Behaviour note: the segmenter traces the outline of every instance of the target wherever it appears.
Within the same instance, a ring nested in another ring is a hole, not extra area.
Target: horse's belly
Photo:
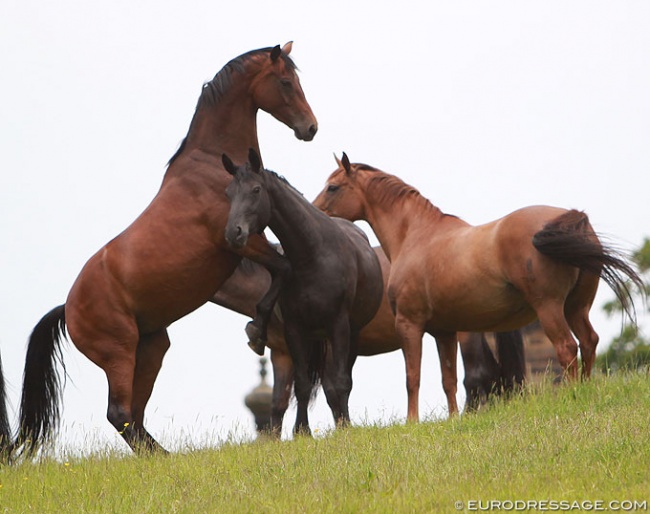
[[[429,328],[448,331],[480,332],[513,330],[532,322],[536,317],[535,311],[525,302],[520,293],[508,286],[496,288],[486,292],[474,291],[468,291],[461,295],[447,295],[444,299],[434,303],[430,318]]]
[[[122,316],[134,320],[140,333],[149,333],[162,329],[207,302],[222,283],[232,274],[240,259],[234,254],[213,248],[208,251],[198,252],[195,247],[193,254],[185,254],[181,251],[170,253],[163,250],[152,254],[131,251],[127,253],[116,251],[107,246],[90,259],[80,274],[70,292],[66,305],[73,311],[76,304],[82,305],[85,313],[98,319],[110,317],[115,310]]]
[[[188,262],[186,266],[181,268],[161,270],[157,273],[146,274],[139,279],[140,287],[134,288],[131,295],[132,307],[137,314],[139,329],[144,332],[155,329],[162,325],[166,326],[198,308],[209,300],[235,269],[240,259],[236,255],[224,252],[223,257],[219,259],[215,258],[199,263]]]

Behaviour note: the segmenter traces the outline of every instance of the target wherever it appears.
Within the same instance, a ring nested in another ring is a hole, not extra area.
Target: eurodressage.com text
[[[625,512],[636,511],[648,511],[647,500],[640,501],[632,500],[614,500],[610,501],[598,500],[588,501],[546,500],[469,500],[465,502],[459,501],[455,504],[457,510],[478,511],[570,511],[584,511],[588,512],[609,511],[621,511]]]

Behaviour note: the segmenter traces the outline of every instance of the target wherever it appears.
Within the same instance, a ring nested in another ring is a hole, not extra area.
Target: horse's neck
[[[401,252],[404,243],[413,229],[424,223],[432,230],[437,222],[444,216],[440,210],[434,206],[424,197],[418,196],[399,198],[393,203],[388,206],[385,201],[372,197],[379,194],[376,190],[369,189],[366,184],[362,187],[366,192],[366,220],[377,236],[383,250],[391,261]]]
[[[298,256],[304,256],[316,250],[317,243],[320,239],[319,223],[316,218],[320,215],[320,211],[315,208],[295,190],[290,186],[274,176],[267,174],[266,183],[272,205],[272,212],[269,227],[278,238],[285,254],[293,263]]]
[[[259,147],[256,122],[257,110],[247,92],[249,88],[247,81],[231,86],[216,103],[201,106],[197,108],[186,138],[185,151],[199,150],[209,155],[220,159],[222,154],[226,153],[235,162],[246,162],[250,147],[259,153]]]

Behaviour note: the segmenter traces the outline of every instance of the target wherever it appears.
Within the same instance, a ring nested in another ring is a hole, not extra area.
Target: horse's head
[[[282,48],[278,45],[271,50],[268,58],[257,75],[252,85],[252,95],[256,106],[270,114],[294,130],[295,135],[299,140],[311,141],[317,132],[318,123],[306,99],[298,78],[296,66],[288,56],[293,44],[289,42]]]
[[[324,188],[313,202],[313,205],[320,209],[329,215],[344,218],[352,221],[365,219],[364,196],[357,181],[357,172],[356,165],[351,165],[346,154],[344,152],[341,160],[335,157],[338,167],[329,177]]]
[[[230,245],[236,248],[240,248],[246,245],[250,234],[260,233],[267,227],[271,214],[271,206],[268,192],[265,186],[261,161],[255,150],[251,149],[249,153],[249,162],[237,167],[227,155],[223,153],[222,160],[224,167],[234,178],[225,190],[231,204],[225,231],[225,238]]]

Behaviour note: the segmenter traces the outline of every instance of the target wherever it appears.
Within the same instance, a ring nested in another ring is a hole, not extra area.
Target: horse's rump
[[[630,290],[628,279],[640,290],[644,289],[643,284],[633,266],[628,263],[625,256],[619,251],[611,246],[605,245],[592,228],[587,215],[583,211],[570,210],[547,223],[541,230],[534,234],[532,241],[533,246],[542,254],[552,259],[569,265],[602,278],[615,293],[625,312],[631,319],[635,319],[634,307]]]

